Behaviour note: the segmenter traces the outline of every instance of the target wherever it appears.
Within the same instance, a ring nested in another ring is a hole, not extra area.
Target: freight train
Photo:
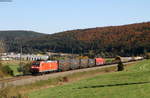
[[[33,74],[40,74],[52,72],[66,71],[78,69],[93,67],[106,65],[115,64],[117,63],[115,61],[111,62],[105,62],[107,61],[103,58],[96,58],[94,59],[75,59],[63,60],[53,61],[49,60],[45,61],[33,61],[32,66],[31,64],[30,72]],[[123,61],[121,62],[126,62],[140,60],[144,58],[124,58],[122,59]]]
[[[44,61],[33,61],[31,66],[30,71],[32,74],[36,74],[41,73],[41,74],[50,72],[63,71],[73,70],[78,69],[91,67],[103,65],[105,64],[105,59],[101,58],[98,58],[94,59],[73,59],[67,60],[51,61],[50,60]]]

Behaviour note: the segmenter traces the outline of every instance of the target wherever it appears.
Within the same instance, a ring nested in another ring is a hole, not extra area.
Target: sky
[[[0,26],[0,30],[30,30],[39,32],[44,33],[48,33],[50,34],[69,30],[80,29],[97,27],[110,26],[129,24],[135,23],[146,22],[150,21],[150,11],[149,13],[150,7],[150,0],[12,0],[12,2],[1,2],[5,0],[0,0]]]

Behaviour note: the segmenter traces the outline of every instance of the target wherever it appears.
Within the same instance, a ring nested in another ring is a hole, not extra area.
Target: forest
[[[76,54],[77,53],[83,55],[94,55],[103,57],[105,56],[109,57],[118,55],[123,56],[131,56],[142,55],[148,52],[150,52],[150,22],[144,22],[146,23],[127,24],[129,25],[116,26],[100,27],[84,29],[80,29],[68,31],[61,32],[53,34],[44,34],[31,31],[0,31],[0,39],[4,40],[6,44],[8,53],[9,52],[19,52],[20,47],[23,47],[23,53],[36,53],[55,52],[72,53]]]

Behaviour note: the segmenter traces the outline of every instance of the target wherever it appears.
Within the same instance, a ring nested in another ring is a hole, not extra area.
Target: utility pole
[[[21,71],[23,66],[22,65],[22,44],[21,42],[20,49],[20,67]]]
[[[74,56],[74,49],[72,47],[72,53],[71,51],[72,57],[73,60]]]
[[[20,47],[20,64],[22,60],[22,44]]]

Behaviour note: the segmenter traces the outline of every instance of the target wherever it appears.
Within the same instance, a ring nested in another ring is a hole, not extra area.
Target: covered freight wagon
[[[105,59],[101,58],[96,58],[95,61],[96,65],[101,65],[105,64]]]

